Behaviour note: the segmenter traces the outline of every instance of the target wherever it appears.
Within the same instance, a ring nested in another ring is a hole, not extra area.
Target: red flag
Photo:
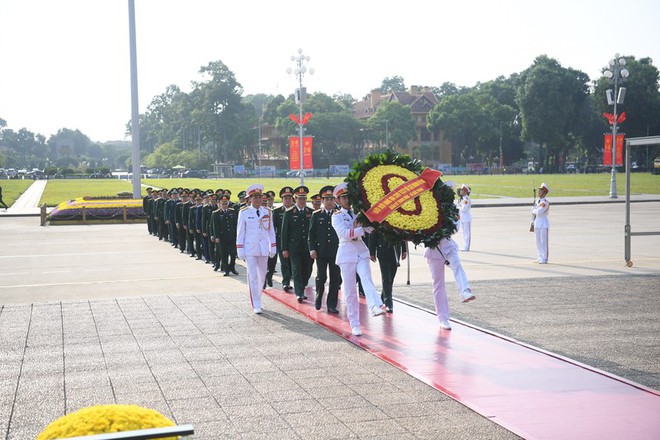
[[[627,113],[623,112],[622,113],[618,115],[617,120],[617,124],[620,124],[626,120],[626,114]]]
[[[299,125],[300,124],[300,120],[299,120],[298,116],[294,115],[295,114],[290,114],[289,117],[293,122]]]
[[[302,121],[302,125],[306,125],[310,119],[311,119],[312,115],[311,113],[305,113],[305,114]]]
[[[614,121],[614,115],[610,113],[603,113],[603,116],[609,121],[610,125],[613,125]]]

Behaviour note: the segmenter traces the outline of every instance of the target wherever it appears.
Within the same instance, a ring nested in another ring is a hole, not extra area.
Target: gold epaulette
[[[322,210],[322,208],[320,208],[318,209],[313,211],[313,213],[321,212]]]
[[[239,212],[243,212],[242,211],[247,209],[248,207],[249,206],[245,206],[241,208]]]

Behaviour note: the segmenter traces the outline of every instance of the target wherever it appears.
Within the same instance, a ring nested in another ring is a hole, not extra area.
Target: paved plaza
[[[53,419],[86,406],[104,403],[133,403],[157,409],[180,424],[194,424],[197,438],[363,439],[517,438],[513,433],[325,329],[275,301],[265,298],[263,316],[251,313],[243,266],[238,277],[224,277],[146,233],[146,225],[40,226],[38,217],[0,217],[0,436],[10,439],[32,439]],[[578,361],[658,391],[660,383],[660,236],[632,237],[632,268],[626,268],[623,253],[624,205],[619,203],[552,204],[549,265],[534,265],[534,235],[529,233],[529,207],[512,199],[511,206],[495,207],[486,202],[473,210],[472,251],[460,254],[478,300],[461,305],[451,275],[447,272],[452,317]],[[411,249],[410,265],[402,263],[395,284],[395,297],[432,309],[430,279],[421,248]],[[632,203],[632,231],[660,231],[660,200]],[[371,265],[375,280],[379,280],[378,264]]]

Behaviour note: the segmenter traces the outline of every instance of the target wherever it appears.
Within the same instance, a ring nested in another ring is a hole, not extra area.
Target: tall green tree
[[[381,85],[379,89],[380,89],[381,93],[402,92],[406,90],[405,83],[403,77],[399,76],[395,76],[389,77],[384,78]]]
[[[368,135],[371,141],[379,145],[384,148],[392,148],[397,146],[404,149],[408,147],[408,142],[414,138],[416,134],[415,120],[409,107],[398,102],[394,101],[381,104],[373,115],[367,121]]]
[[[542,144],[540,162],[546,170],[557,170],[562,157],[564,157],[581,131],[580,121],[584,119],[585,104],[589,94],[588,86],[589,78],[585,73],[571,68],[563,68],[558,61],[545,55],[538,56],[531,66],[520,74],[516,99],[522,115],[522,139]]]

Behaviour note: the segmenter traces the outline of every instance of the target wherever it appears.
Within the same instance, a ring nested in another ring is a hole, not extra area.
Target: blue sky
[[[310,92],[348,93],[360,99],[387,77],[402,75],[407,85],[438,86],[447,80],[466,87],[526,69],[540,53],[556,58],[563,66],[582,70],[594,80],[615,53],[651,58],[660,67],[660,3],[650,0],[602,1],[466,0],[459,2],[412,0],[403,2],[361,1],[305,2],[299,1],[136,0],[140,111],[144,110],[155,95],[162,93],[169,84],[176,84],[188,92],[191,80],[199,80],[198,69],[212,60],[222,60],[234,73],[246,93],[291,94],[297,83],[286,71],[299,47],[303,49],[316,73],[303,81]],[[96,141],[124,139],[124,125],[130,118],[130,80],[127,0],[0,0],[0,54],[0,116],[14,129],[27,128],[48,137],[62,127],[79,129]]]

